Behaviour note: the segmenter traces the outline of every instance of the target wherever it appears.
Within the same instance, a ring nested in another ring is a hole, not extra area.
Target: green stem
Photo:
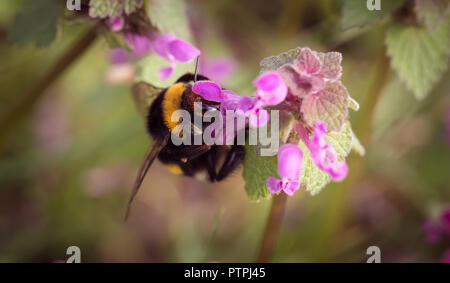
[[[273,196],[272,201],[271,207],[267,221],[260,248],[258,257],[256,262],[266,262],[270,261],[276,241],[280,228],[283,216],[287,201],[287,195],[282,192],[279,194]]]
[[[44,77],[35,84],[23,100],[9,108],[9,110],[5,117],[0,123],[0,129],[2,129],[0,136],[0,140],[3,141],[12,131],[23,116],[17,115],[23,113],[28,113],[43,94],[45,90],[53,84],[68,68],[75,61],[90,47],[97,37],[96,31],[92,28],[75,43],[57,62]]]

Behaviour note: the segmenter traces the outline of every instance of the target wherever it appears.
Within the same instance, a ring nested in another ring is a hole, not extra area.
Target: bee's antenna
[[[198,70],[199,64],[199,60],[200,56],[197,56],[196,61],[194,76],[194,82],[198,81],[197,80]]]

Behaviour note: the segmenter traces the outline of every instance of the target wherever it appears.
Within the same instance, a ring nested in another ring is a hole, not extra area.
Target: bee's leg
[[[207,152],[212,148],[208,145],[196,145],[178,146],[171,146],[167,146],[162,149],[158,156],[164,162],[170,162],[176,160],[186,162],[191,159],[193,159]]]
[[[245,156],[245,150],[244,146],[240,145],[232,145],[226,156],[226,158],[223,164],[218,173],[216,180],[219,181],[225,178],[240,165],[243,160]]]

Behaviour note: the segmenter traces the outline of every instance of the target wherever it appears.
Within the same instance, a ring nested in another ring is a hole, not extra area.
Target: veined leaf
[[[64,7],[59,0],[28,0],[23,3],[23,7],[16,17],[16,18],[8,33],[8,38],[12,43],[26,44],[34,41],[37,47],[44,47],[50,44],[56,38],[57,32],[58,18],[62,13]]]
[[[339,131],[344,121],[348,114],[349,95],[345,87],[340,82],[335,82],[331,83],[327,83],[325,89],[316,94],[305,97],[302,103],[301,111],[304,115],[305,121],[310,125],[314,125],[316,121],[321,121],[325,122],[330,130],[335,131]]]
[[[245,189],[247,193],[249,198],[253,200],[257,200],[261,198],[265,198],[269,196],[269,191],[266,185],[266,181],[269,176],[278,177],[277,168],[277,156],[261,156],[257,155],[256,150],[254,146],[246,145],[246,154],[244,162],[244,166],[243,177],[245,181]]]
[[[143,0],[90,0],[89,6],[90,4],[89,14],[91,17],[96,18],[119,17],[124,13],[129,14],[133,13],[136,9],[141,7],[143,4]]]
[[[301,186],[314,195],[318,193],[331,181],[331,177],[325,172],[321,170],[315,165],[305,144],[301,140],[297,143],[303,152],[303,158],[302,169],[300,178]],[[332,131],[327,134],[325,138],[329,144],[333,146],[337,153],[339,162],[346,159],[352,147],[353,140],[350,123],[346,122],[343,126],[340,132],[334,132]]]
[[[447,66],[450,49],[450,22],[445,21],[432,33],[428,32],[426,28],[401,25],[395,25],[390,27],[386,36],[386,41],[387,51],[391,59],[391,64],[401,79],[415,95],[418,99],[422,99],[429,93],[433,86],[439,79],[445,70]]]
[[[429,32],[433,32],[445,18],[450,12],[450,1],[446,0],[415,0],[415,11],[419,20],[425,25]]]
[[[344,0],[342,11],[341,26],[344,30],[353,27],[361,27],[367,25],[373,24],[383,18],[388,16],[403,4],[406,0],[381,0],[381,10],[369,10],[367,6],[367,0]]]

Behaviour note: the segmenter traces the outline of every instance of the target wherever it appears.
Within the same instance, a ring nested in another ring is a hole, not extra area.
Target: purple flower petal
[[[422,227],[425,233],[426,238],[429,243],[433,244],[438,242],[441,240],[442,232],[442,231],[439,225],[430,220],[428,220],[423,223]]]
[[[256,93],[256,97],[261,101],[263,106],[270,105],[276,105],[284,101],[287,95],[287,87],[283,80],[277,72],[267,72],[258,77],[254,82],[254,84],[258,89]]]
[[[296,180],[299,178],[302,166],[303,154],[301,150],[297,145],[293,144],[287,144],[280,148],[277,155],[278,159],[278,173],[280,177],[286,178],[290,180]]]
[[[257,109],[257,111],[252,112],[249,116],[249,125],[254,128],[263,127],[267,124],[269,120],[269,116],[268,112],[264,109],[260,108],[262,109]]]
[[[170,61],[174,59],[171,55],[169,51],[169,47],[168,47],[171,41],[176,39],[176,37],[172,34],[165,34],[167,35],[159,34],[152,34],[151,37],[151,48],[154,53]]]
[[[289,181],[284,184],[284,186],[283,191],[287,194],[291,196],[293,196],[296,190],[297,191],[300,187],[300,182],[298,181]]]
[[[152,49],[152,41],[147,36],[135,34],[127,34],[126,37],[127,42],[130,46],[132,49],[134,54],[139,58],[146,56]]]
[[[255,102],[253,98],[245,96],[243,96],[239,101],[239,102],[236,109],[241,111],[245,113],[246,112],[253,108],[255,106]]]
[[[325,136],[327,132],[326,124],[321,121],[316,121],[315,127],[312,140],[309,138],[304,127],[300,123],[296,125],[296,129],[303,141],[310,151],[312,159],[316,166],[323,171],[327,172],[335,181],[340,181],[345,178],[348,172],[348,167],[345,161],[338,161],[338,157],[337,153],[333,147],[325,140]]]
[[[281,191],[282,187],[281,186],[281,180],[277,179],[273,177],[268,177],[267,181],[266,179],[266,184],[269,189],[269,192],[273,194],[275,194]]]
[[[215,83],[210,81],[199,81],[195,83],[194,83],[192,87],[193,92],[197,93],[198,94],[204,98],[205,100],[218,102],[222,102],[223,100],[221,87]]]
[[[440,219],[440,223],[442,227],[442,229],[449,237],[450,235],[450,209],[445,209],[442,213]]]
[[[113,18],[109,18],[107,22],[107,24],[111,30],[112,31],[117,32],[122,30],[124,26],[125,22],[123,18],[121,17],[117,17]]]
[[[168,47],[168,51],[177,61],[182,62],[188,62],[197,57],[200,55],[200,51],[196,48],[190,44],[180,39],[174,39],[169,42]]]
[[[172,66],[160,68],[159,70],[159,74],[161,79],[164,80],[168,79],[173,73],[175,70],[175,68],[172,64]]]
[[[130,60],[131,56],[131,53],[124,49],[116,48],[117,49],[112,49],[110,52],[110,59],[113,64],[121,64],[126,63]]]

